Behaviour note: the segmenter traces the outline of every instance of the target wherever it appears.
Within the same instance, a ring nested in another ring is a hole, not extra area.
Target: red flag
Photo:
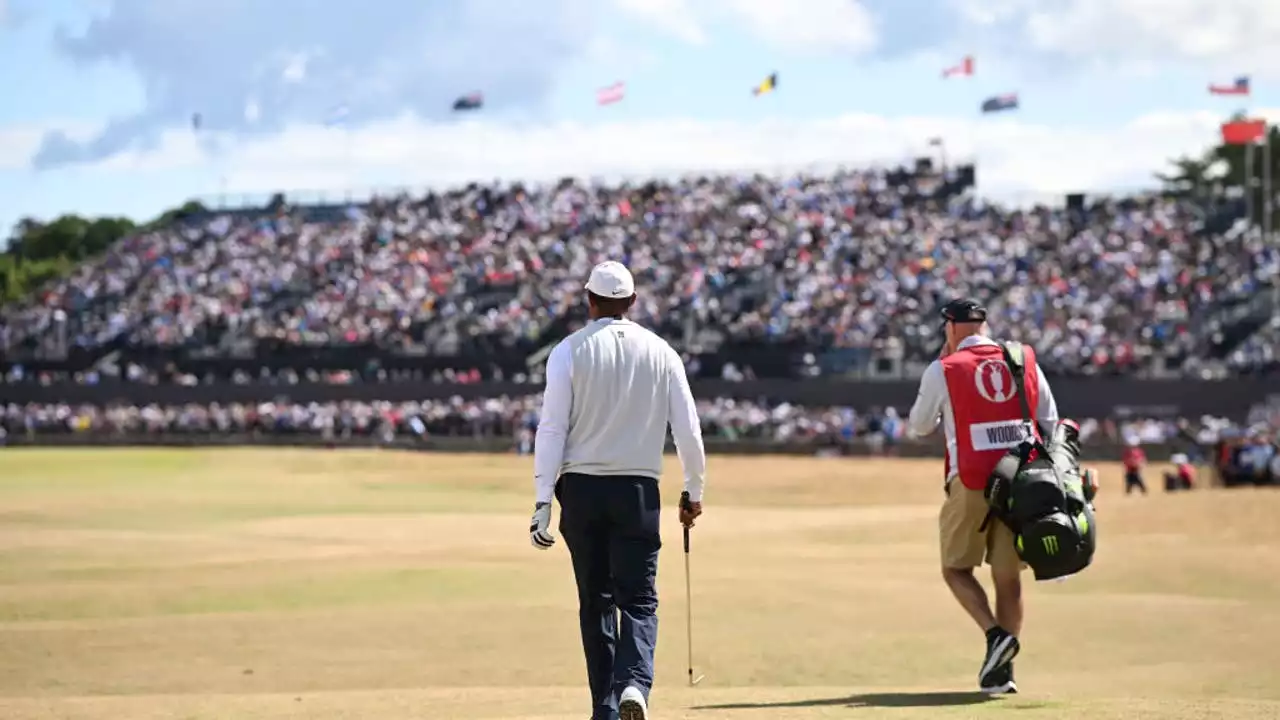
[[[959,64],[945,69],[942,74],[942,78],[948,78],[954,76],[964,76],[966,77],[974,75],[974,59],[972,55],[966,55]]]
[[[1265,120],[1257,119],[1245,119],[1225,123],[1221,126],[1222,140],[1225,145],[1237,145],[1253,143],[1263,139],[1267,131],[1267,124]]]

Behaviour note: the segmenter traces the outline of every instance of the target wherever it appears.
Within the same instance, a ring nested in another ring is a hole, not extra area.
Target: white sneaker
[[[647,704],[643,695],[640,690],[633,686],[628,686],[621,695],[619,705],[619,720],[648,720]]]

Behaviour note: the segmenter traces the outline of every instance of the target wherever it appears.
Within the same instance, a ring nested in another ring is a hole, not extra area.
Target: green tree
[[[1212,163],[1203,157],[1199,158],[1185,156],[1169,161],[1173,166],[1172,171],[1165,173],[1157,173],[1156,177],[1162,184],[1167,194],[1178,196],[1203,196],[1212,192],[1213,188],[1209,170]]]
[[[1167,194],[1183,197],[1189,196],[1208,199],[1231,195],[1247,195],[1255,222],[1260,222],[1265,208],[1265,175],[1269,165],[1272,177],[1272,192],[1280,188],[1280,128],[1268,125],[1266,140],[1253,145],[1225,144],[1219,141],[1199,154],[1183,156],[1170,161],[1170,171],[1155,174]],[[1236,113],[1225,122],[1249,119],[1245,113]]]
[[[0,254],[0,302],[7,303],[25,298],[45,284],[66,274],[78,264],[102,254],[123,238],[142,229],[166,225],[209,212],[198,201],[190,201],[181,206],[167,211],[141,228],[127,217],[87,218],[73,214],[64,215],[48,222],[27,218],[20,220],[12,230],[6,251]]]

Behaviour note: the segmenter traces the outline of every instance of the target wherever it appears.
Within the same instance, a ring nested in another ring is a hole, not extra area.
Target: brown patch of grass
[[[563,547],[539,554],[526,543],[531,464],[527,458],[355,452],[199,451],[6,452],[0,500],[0,718],[29,718],[507,718],[582,718],[587,705],[570,568]],[[709,676],[697,690],[684,688],[684,589],[678,530],[669,512],[659,578],[663,606],[655,712],[670,718],[974,717],[1010,711],[1029,718],[1253,718],[1280,716],[1280,606],[1279,493],[1234,490],[1124,498],[1118,467],[1105,466],[1099,517],[1102,549],[1095,567],[1069,582],[1028,587],[1029,615],[1018,672],[1023,695],[986,704],[971,696],[982,640],[937,578],[936,514],[941,495],[937,464],[929,461],[713,457],[706,515],[694,532],[695,662]],[[663,484],[668,506],[679,496],[679,466],[673,462]]]

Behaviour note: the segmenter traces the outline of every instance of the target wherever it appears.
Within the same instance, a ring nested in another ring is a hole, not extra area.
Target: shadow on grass
[[[844,697],[788,701],[773,703],[745,703],[697,706],[691,709],[698,710],[737,710],[795,708],[835,706],[887,708],[903,708],[977,705],[997,699],[978,692],[887,692],[857,694]]]

